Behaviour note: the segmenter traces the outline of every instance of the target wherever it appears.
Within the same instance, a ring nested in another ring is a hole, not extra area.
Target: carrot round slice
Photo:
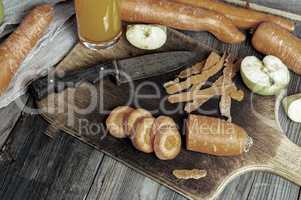
[[[145,153],[152,153],[153,151],[153,140],[154,136],[152,132],[152,127],[154,123],[155,119],[156,118],[150,117],[145,117],[137,120],[135,123],[131,137],[132,144],[133,144],[136,149],[141,151]]]
[[[154,151],[157,157],[162,160],[171,160],[173,159],[180,153],[181,149],[181,137],[176,125],[176,123],[169,117],[163,116],[159,116],[156,120],[153,127],[153,134],[155,135],[154,144]]]
[[[135,111],[134,110],[133,108],[126,106],[121,106],[114,109],[109,116],[106,121],[106,125],[109,132],[113,137],[118,138],[125,138],[127,137],[126,133],[126,129],[127,119],[131,112]]]
[[[127,125],[126,130],[127,130],[126,132],[127,136],[130,136],[135,123],[138,119],[145,117],[152,117],[152,114],[148,111],[144,109],[139,108],[137,109],[130,113],[130,114],[127,120]]]
[[[165,116],[158,116],[160,117],[156,118],[153,128],[153,132],[157,132],[161,130],[159,129],[164,129],[168,127],[177,129],[177,125],[172,118]]]

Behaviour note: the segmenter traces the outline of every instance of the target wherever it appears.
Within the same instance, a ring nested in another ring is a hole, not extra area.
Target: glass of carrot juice
[[[75,0],[75,6],[77,18],[78,30],[80,41],[87,47],[91,49],[97,50],[107,48],[111,46],[117,42],[120,37],[122,33],[121,17],[120,16],[119,0]]]

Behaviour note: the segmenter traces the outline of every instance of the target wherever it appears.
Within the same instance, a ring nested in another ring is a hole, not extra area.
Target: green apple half
[[[275,95],[279,93],[280,91],[288,86],[290,79],[290,73],[286,65],[278,58],[274,56],[269,55],[264,58],[263,61],[259,60],[256,56],[249,56],[244,59],[241,64],[241,70],[240,70],[242,78],[247,87],[253,92],[257,94],[266,96]]]
[[[161,47],[166,43],[167,39],[167,29],[165,26],[157,25],[153,25],[138,24],[134,25],[128,25],[126,35],[127,40],[134,46],[141,49],[148,50],[153,50],[157,49]]]
[[[4,18],[4,8],[2,0],[0,0],[0,24],[3,22]]]
[[[282,102],[284,109],[289,118],[293,121],[299,123],[301,123],[301,94],[298,94],[290,96],[284,98]]]

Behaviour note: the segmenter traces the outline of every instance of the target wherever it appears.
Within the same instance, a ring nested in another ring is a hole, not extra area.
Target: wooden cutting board
[[[281,130],[277,118],[280,97],[262,97],[251,94],[245,87],[238,76],[236,82],[238,87],[244,90],[247,95],[242,103],[233,102],[232,109],[233,122],[245,128],[254,141],[254,145],[249,153],[236,157],[218,157],[186,151],[184,145],[181,154],[173,161],[160,161],[154,155],[141,153],[134,149],[128,139],[116,139],[106,135],[102,130],[107,114],[101,114],[104,110],[109,111],[115,107],[126,104],[129,94],[127,85],[118,86],[109,79],[104,80],[97,84],[95,92],[91,98],[89,90],[89,84],[83,84],[75,89],[69,89],[59,94],[52,94],[47,98],[37,103],[42,112],[43,117],[56,128],[60,129],[84,142],[105,153],[143,174],[191,199],[212,199],[222,192],[225,186],[233,179],[244,173],[257,170],[275,173],[301,186],[301,148],[290,141]],[[57,70],[70,70],[72,66],[90,65],[98,61],[116,58],[122,58],[147,53],[130,46],[124,38],[112,49],[97,52],[88,50],[78,44],[59,65]],[[183,34],[176,31],[170,30],[168,43],[160,51],[191,49],[198,51],[205,57],[213,50]],[[159,107],[159,103],[166,95],[161,84],[167,81],[173,79],[176,73],[170,73],[161,76],[135,82],[135,87],[147,82],[157,85],[160,89],[160,98],[138,100],[140,106],[149,110],[155,110]],[[208,170],[208,177],[198,180],[179,180],[172,176],[173,169],[194,169],[194,168]],[[235,54],[246,55],[258,55],[250,46],[248,41],[244,44],[226,47]],[[213,99],[203,106],[201,114],[205,114],[209,109],[214,111],[209,115],[218,117],[218,99]],[[182,129],[182,125],[187,115],[178,113],[168,114],[159,110],[154,116],[163,114],[171,116]],[[98,97],[94,107],[89,114],[80,114],[80,110],[87,107],[94,99]],[[139,94],[152,94],[156,91],[149,87],[142,87]],[[165,107],[169,110],[173,110],[178,106],[166,103]],[[194,38],[199,38],[204,35],[188,33]]]

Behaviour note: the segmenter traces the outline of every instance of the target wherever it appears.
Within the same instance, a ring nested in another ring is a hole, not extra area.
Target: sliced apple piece
[[[137,120],[134,125],[133,130],[131,137],[131,140],[133,145],[136,149],[145,153],[152,153],[153,151],[153,140],[154,136],[152,132],[152,127],[154,123],[155,119],[156,118],[150,117],[144,117]]]
[[[138,24],[134,25],[128,25],[126,35],[128,41],[134,46],[141,49],[148,50],[153,50],[158,49],[164,45],[166,43],[167,39],[167,29],[165,26],[157,25],[153,25]]]
[[[284,98],[282,102],[284,109],[289,118],[293,121],[299,123],[301,123],[301,94],[294,94],[296,95],[289,96]]]
[[[249,56],[244,59],[241,64],[241,75],[244,82],[249,89],[253,92],[257,94],[266,96],[278,94],[280,91],[288,86],[290,79],[290,73],[286,65],[278,58],[274,56],[269,55],[264,58],[263,61],[259,60],[256,56]]]
[[[116,107],[110,114],[106,121],[106,125],[109,132],[113,137],[118,138],[125,138],[127,137],[126,130],[127,119],[130,113],[134,111],[134,109],[130,107],[126,106],[119,106],[121,107]]]

